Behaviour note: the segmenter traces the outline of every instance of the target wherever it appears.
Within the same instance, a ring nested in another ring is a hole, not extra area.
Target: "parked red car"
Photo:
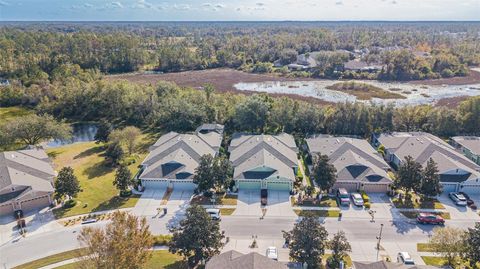
[[[444,225],[445,221],[442,217],[434,214],[424,213],[420,213],[417,217],[417,222],[421,224],[429,224]]]

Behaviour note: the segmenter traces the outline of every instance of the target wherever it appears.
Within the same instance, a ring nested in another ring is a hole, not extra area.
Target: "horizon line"
[[[479,23],[480,20],[143,20],[145,21],[139,20],[0,20],[0,23],[33,23],[38,22],[61,23],[66,23],[64,22],[73,23],[330,23],[371,22],[382,22],[393,23],[397,22],[410,23],[437,23],[442,22],[453,23],[470,22]]]

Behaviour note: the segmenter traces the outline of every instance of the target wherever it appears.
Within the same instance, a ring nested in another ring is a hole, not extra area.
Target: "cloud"
[[[84,3],[83,7],[84,6],[86,8],[91,8],[94,6],[92,4],[88,3]]]
[[[337,1],[336,0],[335,5],[343,5],[343,2],[341,1]]]
[[[9,6],[9,3],[5,1],[1,0],[0,1],[0,6]]]
[[[259,2],[258,2],[254,5],[261,7],[265,6],[265,3]]]
[[[179,10],[184,10],[182,11],[190,10],[191,8],[191,6],[187,4],[178,4],[180,5],[175,4],[173,7],[174,9]]]
[[[133,7],[131,8],[139,9],[143,9],[152,8],[153,6],[154,5],[144,0],[139,0],[131,6]]]
[[[395,4],[399,3],[395,0],[393,0],[391,3],[395,5]]]
[[[201,6],[202,8],[206,10],[217,11],[226,7],[226,5],[219,3],[215,4],[209,3],[203,3]]]
[[[110,7],[115,8],[122,8],[124,7],[123,4],[117,1],[113,2],[112,1],[109,5]]]

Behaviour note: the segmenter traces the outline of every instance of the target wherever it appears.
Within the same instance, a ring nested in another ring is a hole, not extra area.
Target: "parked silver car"
[[[351,198],[354,205],[358,206],[362,206],[364,205],[364,201],[360,193],[351,193]]]
[[[467,199],[461,194],[455,192],[451,192],[450,191],[449,196],[454,203],[458,206],[467,206]]]
[[[402,263],[406,265],[414,265],[415,263],[413,259],[411,257],[408,252],[399,252],[397,256],[397,262]]]

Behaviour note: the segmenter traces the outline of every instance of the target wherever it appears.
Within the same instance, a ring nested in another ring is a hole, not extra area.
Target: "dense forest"
[[[35,25],[26,23],[5,23],[0,25],[0,77],[19,79],[25,86],[55,79],[55,74],[66,64],[77,64],[83,69],[89,69],[104,73],[119,73],[143,70],[153,70],[168,72],[224,67],[230,67],[252,72],[278,72],[286,75],[337,78],[365,78],[391,80],[407,80],[459,76],[466,76],[469,66],[480,64],[480,24],[474,23],[299,23],[121,23],[115,24],[103,23],[40,23]],[[345,72],[341,67],[349,59],[340,54],[346,52],[362,51],[357,58],[368,63],[377,63],[383,66],[382,70],[374,74]],[[291,63],[298,55],[319,52],[319,65],[306,72],[292,72],[284,67],[273,67],[274,62]]]
[[[355,104],[318,105],[285,97],[277,98],[262,94],[249,96],[238,94],[216,92],[212,86],[204,85],[203,90],[180,87],[164,81],[155,85],[143,85],[122,81],[104,80],[103,76],[108,73],[137,71],[149,68],[171,71],[227,66],[240,68],[246,64],[256,64],[278,60],[283,50],[293,50],[300,53],[310,50],[325,50],[361,48],[374,45],[383,46],[397,45],[414,46],[420,45],[442,51],[435,64],[449,66],[447,57],[453,57],[463,65],[474,65],[480,62],[479,35],[480,25],[464,23],[442,24],[389,24],[385,25],[325,24],[321,29],[313,23],[295,24],[285,27],[281,24],[261,23],[251,27],[247,24],[195,25],[181,23],[162,26],[151,24],[89,25],[49,24],[44,27],[20,24],[6,25],[0,29],[0,74],[11,81],[10,85],[0,87],[0,106],[22,106],[32,108],[39,114],[48,114],[72,121],[97,121],[104,119],[119,125],[131,125],[163,131],[193,131],[200,123],[213,122],[225,124],[227,133],[238,131],[267,132],[272,133],[283,131],[303,136],[315,133],[367,136],[376,131],[409,131],[422,130],[445,137],[460,134],[480,134],[480,97],[471,98],[463,102],[455,109],[427,105],[402,107]],[[382,74],[400,76],[413,70],[405,68],[399,71],[400,65],[412,65],[406,52],[401,50],[393,61],[392,68],[384,70]]]
[[[162,82],[156,85],[142,85],[121,81],[110,81],[99,79],[97,73],[83,70],[78,66],[73,65],[62,69],[63,73],[58,73],[53,83],[27,86],[11,85],[0,90],[0,106],[23,106],[34,107],[39,114],[45,113],[75,121],[97,121],[103,118],[121,125],[131,125],[165,131],[171,130],[180,132],[193,130],[202,123],[213,122],[225,124],[228,134],[237,131],[268,132],[272,133],[284,131],[304,136],[308,134],[321,133],[367,136],[375,131],[411,131],[422,130],[445,137],[458,134],[480,134],[480,97],[471,98],[461,103],[458,108],[434,107],[429,105],[401,107],[379,106],[357,103],[350,103],[322,106],[292,99],[286,97],[274,98],[264,94],[246,96],[241,94],[223,93],[216,93],[212,86],[206,85],[203,90],[179,87],[172,83]]]

